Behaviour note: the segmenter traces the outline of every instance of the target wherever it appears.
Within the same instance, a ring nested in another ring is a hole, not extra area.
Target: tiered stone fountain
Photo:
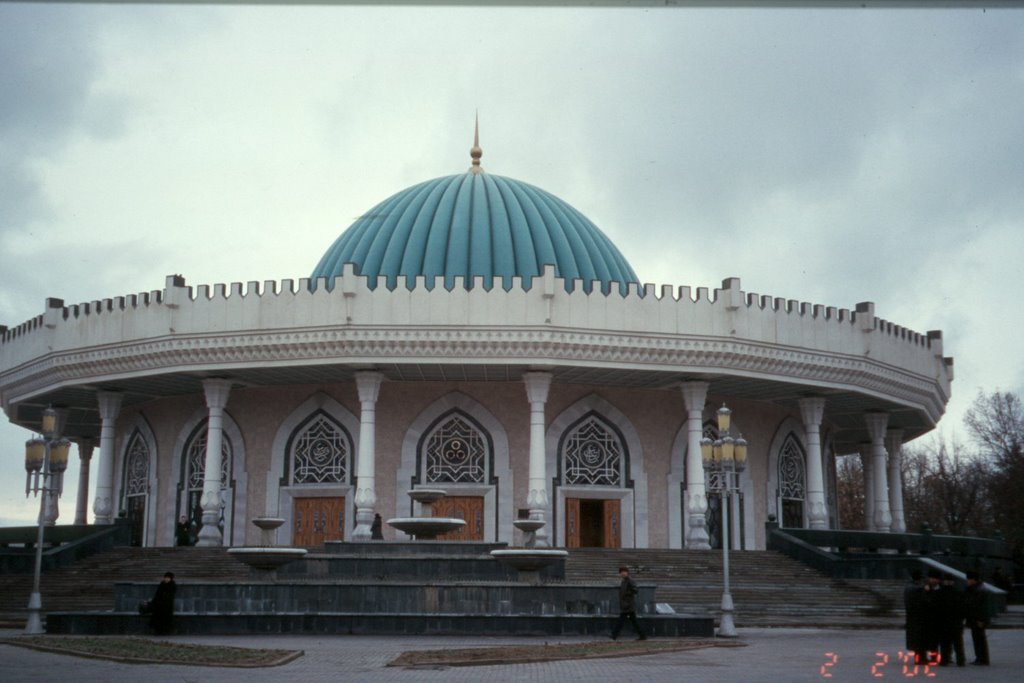
[[[546,524],[542,520],[523,519],[512,522],[514,526],[524,532],[524,548],[497,549],[490,551],[490,555],[499,561],[517,570],[520,581],[531,583],[540,583],[542,570],[560,560],[564,560],[568,555],[567,550],[536,548],[536,532]]]
[[[417,540],[436,540],[439,535],[461,528],[467,523],[463,520],[454,518],[441,518],[432,516],[432,504],[446,496],[446,491],[438,489],[413,489],[406,492],[412,499],[421,504],[421,516],[396,518],[387,520],[388,525],[412,536]]]
[[[267,572],[267,578],[273,578],[276,574],[276,570],[285,564],[306,555],[308,551],[304,548],[282,547],[275,547],[274,535],[277,529],[286,521],[282,518],[258,517],[252,520],[253,524],[261,529],[261,545],[254,547],[233,547],[228,549],[228,554],[259,572]]]

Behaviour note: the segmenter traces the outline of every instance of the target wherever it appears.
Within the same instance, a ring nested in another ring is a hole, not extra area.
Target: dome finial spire
[[[470,153],[472,160],[472,165],[469,170],[472,173],[481,173],[483,170],[480,164],[480,159],[482,156],[482,150],[479,145],[479,115],[477,110],[475,119],[474,138],[473,146],[470,151]]]

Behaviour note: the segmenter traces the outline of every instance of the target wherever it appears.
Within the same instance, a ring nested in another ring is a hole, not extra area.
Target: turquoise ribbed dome
[[[601,290],[607,294],[615,282],[624,295],[628,284],[639,282],[633,270],[617,248],[593,223],[564,201],[530,184],[474,169],[470,172],[429,180],[401,191],[369,210],[336,239],[313,270],[312,279],[326,277],[330,288],[346,263],[354,263],[357,272],[370,278],[373,287],[377,276],[386,276],[388,288],[396,288],[398,275],[406,275],[408,288],[414,287],[414,276],[425,275],[428,287],[433,287],[433,277],[443,275],[446,289],[454,288],[454,277],[463,276],[465,287],[472,287],[472,277],[482,276],[485,289],[498,285],[510,290],[513,276],[521,276],[525,287],[548,264],[554,265],[556,276],[566,278],[566,290],[572,289],[571,279],[583,279],[583,289],[590,293],[593,280],[601,281]]]

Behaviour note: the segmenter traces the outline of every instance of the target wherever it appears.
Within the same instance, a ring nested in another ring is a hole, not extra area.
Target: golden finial
[[[480,164],[480,159],[482,156],[482,150],[479,145],[479,116],[477,111],[475,120],[474,139],[473,147],[471,148],[470,153],[472,160],[472,165],[468,172],[475,173],[481,173],[483,170]]]

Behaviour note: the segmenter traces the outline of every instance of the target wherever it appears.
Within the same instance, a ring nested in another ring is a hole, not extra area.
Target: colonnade
[[[902,430],[888,428],[888,413],[871,411],[864,416],[870,440],[860,447],[864,476],[866,518],[868,530],[905,532],[900,469]],[[687,414],[687,449],[685,462],[688,524],[685,533],[686,548],[710,549],[707,527],[708,504],[700,445],[709,382],[687,381],[680,384]],[[376,404],[385,375],[376,371],[361,371],[354,374],[360,402],[360,428],[356,467],[357,486],[355,494],[356,526],[352,534],[353,540],[368,540],[377,505],[375,467]],[[230,379],[205,379],[203,387],[208,413],[203,491],[201,500],[203,524],[197,545],[205,546],[223,545],[223,538],[218,523],[221,512],[221,486],[222,420],[231,390]],[[530,409],[529,438],[529,475],[527,505],[531,519],[548,522],[549,509],[547,460],[545,448],[546,405],[553,375],[548,372],[528,372],[522,376]],[[820,397],[808,397],[798,400],[806,444],[806,498],[808,526],[812,529],[828,529],[820,430],[827,401]],[[101,421],[98,475],[93,509],[96,524],[112,524],[114,511],[113,490],[115,428],[123,397],[116,392],[98,391],[97,399]],[[91,440],[79,440],[81,467],[75,523],[85,523],[85,502],[88,497],[89,464],[93,447]],[[545,526],[536,536],[537,546],[549,546],[551,530]]]

